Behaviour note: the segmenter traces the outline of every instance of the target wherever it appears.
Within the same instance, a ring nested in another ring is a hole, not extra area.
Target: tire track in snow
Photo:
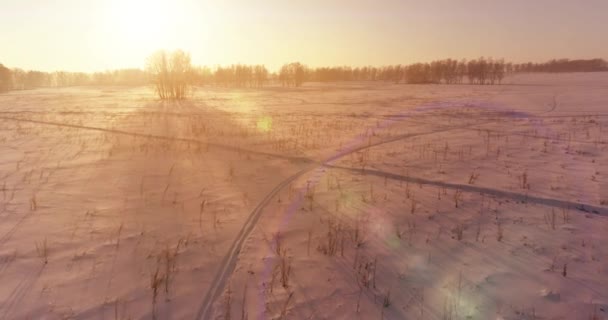
[[[192,139],[132,132],[121,130],[65,123],[18,118],[14,117],[0,116],[2,120],[14,121],[70,128],[94,131],[152,139],[200,144],[231,151],[247,153],[309,163],[309,165],[286,179],[269,192],[250,214],[223,260],[217,275],[214,279],[197,314],[197,319],[207,319],[211,313],[213,304],[222,293],[226,282],[232,273],[236,265],[236,261],[244,242],[255,226],[261,215],[262,211],[279,191],[301,176],[317,168],[325,166],[331,162],[353,153],[377,146],[408,138],[461,129],[465,129],[475,126],[496,122],[497,119],[480,123],[475,123],[439,129],[425,132],[399,135],[383,140],[372,143],[348,147],[337,154],[320,162],[303,157],[295,157],[244,149],[232,146]],[[463,103],[448,103],[436,102],[432,105],[426,105],[423,111],[430,109],[461,105]],[[407,120],[402,115],[386,119],[387,121],[400,122]],[[551,109],[540,114],[552,111],[556,108]]]
[[[498,118],[487,121],[440,129],[425,132],[399,135],[385,140],[378,141],[373,143],[356,146],[352,146],[341,152],[320,162],[316,162],[297,172],[280,183],[269,193],[263,199],[250,214],[222,262],[220,269],[212,281],[211,286],[204,298],[202,304],[199,309],[196,319],[204,320],[210,318],[212,314],[213,305],[221,295],[226,283],[236,266],[237,258],[242,248],[244,242],[251,232],[259,219],[263,210],[274,196],[285,187],[298,178],[318,168],[327,166],[331,162],[353,153],[381,145],[409,138],[445,132],[453,130],[466,129],[476,126],[488,124],[500,121]],[[541,115],[553,112],[559,106],[554,96],[553,102],[549,109],[535,114],[530,114],[530,117]],[[427,108],[440,108],[452,105],[448,103],[436,102],[432,105],[427,105]],[[391,118],[387,118],[388,121],[401,122],[406,118],[401,115],[397,115]]]
[[[0,310],[2,310],[3,315],[0,319],[12,319],[8,317],[11,313],[18,305],[25,296],[29,293],[36,283],[45,267],[45,265],[42,265],[35,274],[29,276],[22,279],[19,283],[13,290],[7,299],[0,306]]]
[[[480,125],[480,123],[475,123],[462,126],[451,127],[424,132],[400,135],[384,140],[349,148],[323,161],[312,164],[294,174],[281,182],[272,190],[263,199],[250,214],[243,227],[237,235],[235,240],[222,261],[219,271],[212,281],[211,286],[204,298],[201,306],[198,311],[196,319],[210,319],[213,310],[213,305],[222,293],[226,283],[236,266],[237,259],[244,242],[249,236],[255,225],[259,219],[264,209],[275,195],[292,182],[305,174],[317,169],[325,166],[331,162],[353,153],[384,144],[393,142],[404,139],[462,129],[473,126]],[[485,122],[481,124],[486,124],[490,122]]]
[[[311,162],[310,159],[303,157],[297,157],[252,150],[240,148],[235,146],[212,142],[203,141],[195,139],[169,136],[140,133],[122,130],[72,124],[60,122],[55,122],[20,118],[16,117],[12,117],[0,116],[0,120],[14,121],[21,122],[39,124],[50,126],[79,129],[84,130],[101,132],[113,134],[158,140],[182,142],[208,146],[230,151],[248,153],[261,156],[265,156],[283,159],[286,160],[304,162]]]
[[[416,177],[402,175],[386,171],[367,169],[362,170],[358,168],[330,165],[325,166],[329,168],[372,175],[383,178],[387,178],[398,181],[403,181],[425,185],[429,185],[439,187],[455,190],[460,190],[471,193],[480,193],[507,199],[511,199],[515,201],[521,201],[525,203],[532,203],[551,207],[576,209],[580,211],[590,213],[602,215],[608,215],[608,208],[580,202],[576,202],[552,198],[541,197],[505,190],[467,184],[452,183],[444,181],[439,181]]]

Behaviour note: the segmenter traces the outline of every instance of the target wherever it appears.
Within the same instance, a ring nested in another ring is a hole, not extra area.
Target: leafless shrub
[[[206,200],[204,200],[200,203],[199,210],[199,229],[202,230],[202,218],[204,211],[206,203]]]
[[[552,230],[555,230],[556,228],[556,214],[554,210],[555,209],[552,209],[551,214],[546,213],[544,216],[545,223],[549,226],[550,226]]]
[[[164,250],[165,270],[164,280],[165,294],[168,295],[171,281],[174,277],[175,272],[177,267],[177,256],[179,252],[180,247],[184,240],[180,239],[177,244],[176,247],[172,250],[168,247]]]
[[[565,207],[563,207],[562,210],[562,219],[564,224],[569,223],[570,219],[569,210]]]
[[[555,269],[557,262],[557,258],[555,255],[552,259],[551,266],[550,264],[549,271],[554,272],[555,270]]]
[[[530,189],[530,185],[528,181],[528,174],[526,169],[519,178],[520,178],[520,185],[522,189]]]
[[[271,293],[273,292],[275,283],[278,276],[279,272],[277,265],[274,266],[272,270],[270,283],[269,284],[270,291]]]
[[[285,319],[286,318],[289,304],[293,296],[293,292],[290,292],[290,293],[284,304],[280,315],[278,319],[281,320]]]
[[[360,305],[361,297],[363,292],[363,288],[359,283],[359,292],[357,301],[356,312],[359,313],[360,309]]]
[[[456,189],[453,198],[455,206],[455,208],[459,208],[460,202],[461,204],[462,196],[462,191],[458,189]]]
[[[497,236],[496,234],[497,241],[501,242],[503,238],[504,234],[504,230],[501,222],[497,222]]]
[[[388,308],[391,304],[391,298],[390,294],[391,294],[390,288],[384,296],[383,301],[383,306],[384,308]]]
[[[358,260],[358,264],[356,268],[356,272],[359,283],[362,287],[369,288],[372,284],[375,288],[375,277],[376,271],[377,259],[372,260],[362,255]]]
[[[361,224],[360,219],[356,219],[355,225],[351,230],[351,237],[353,242],[357,248],[361,247],[365,244],[366,240],[365,234],[361,228]]]
[[[30,210],[32,211],[36,211],[38,206],[37,203],[36,197],[34,194],[30,200]]]
[[[124,224],[122,221],[118,229],[117,235],[116,246],[116,250],[118,250],[120,245],[120,241],[121,233],[123,229],[123,224]]]
[[[307,255],[310,256],[310,247],[312,236],[312,230],[309,230],[308,233],[307,250]]]
[[[591,314],[589,315],[588,319],[591,320],[600,320],[602,319],[598,313],[597,309],[597,305],[593,304],[593,310]]]
[[[413,236],[415,235],[417,226],[415,221],[408,221],[408,236],[409,234],[408,241],[408,242],[411,247],[413,240]]]
[[[334,256],[339,248],[344,245],[342,238],[344,237],[343,232],[344,232],[342,224],[333,220],[328,220],[328,232],[326,233],[325,242],[320,244],[317,249],[324,254],[330,256]]]
[[[152,291],[152,318],[156,320],[156,311],[155,313],[158,293],[158,290],[164,281],[164,277],[159,273],[160,271],[160,256],[158,259],[156,268],[154,273],[152,274],[151,278],[150,287]]]
[[[457,312],[457,308],[456,303],[454,298],[450,296],[445,298],[442,313],[441,320],[454,320],[456,316]]]
[[[124,309],[125,309],[124,305],[125,303],[123,301],[123,316],[119,316],[120,313],[119,310],[120,301],[122,301],[118,298],[117,297],[114,301],[114,320],[131,319],[131,317],[124,317]]]
[[[453,238],[458,239],[456,240],[461,241],[463,238],[464,225],[463,224],[459,224],[454,228],[452,229],[452,233],[454,234]]]
[[[281,233],[279,232],[275,232],[272,237],[272,241],[274,245],[274,250],[278,257],[279,256],[283,253],[282,246],[282,240]]]
[[[161,202],[165,203],[164,202],[166,197],[166,194],[170,186],[170,182],[167,182],[167,183],[165,187],[162,195]]]
[[[230,179],[231,182],[234,179],[235,175],[235,169],[233,164],[231,162],[229,165],[229,170],[228,175]]]
[[[217,230],[219,219],[217,216],[217,211],[219,210],[211,210],[213,223],[213,227],[216,232]],[[224,206],[224,211],[226,211],[226,209]]]
[[[310,180],[307,185],[306,193],[305,194],[305,198],[308,200],[309,204],[309,210],[312,211],[314,202],[315,190],[315,189],[313,186],[311,189],[310,184]]]
[[[411,199],[410,208],[410,214],[415,214],[416,209],[417,207],[417,203],[415,199],[413,198]]]
[[[36,242],[36,250],[39,258],[40,257],[42,259],[45,265],[48,264],[48,251],[47,240],[46,238],[41,242]]]
[[[396,225],[395,228],[395,233],[398,239],[402,239],[404,234],[404,231],[398,226],[400,225]]]
[[[476,237],[475,235],[476,242],[479,242],[479,238],[481,233],[481,220],[479,220],[477,221],[476,230]]]
[[[474,172],[474,170],[470,175],[469,179],[468,184],[473,185],[479,176],[479,174]]]
[[[247,293],[248,285],[246,284],[243,291],[242,303],[241,312],[241,320],[247,320],[248,318],[248,314],[246,306],[247,306]]]
[[[284,288],[288,288],[289,286],[289,281],[291,273],[291,258],[287,257],[287,250],[284,250],[280,256],[279,257],[280,276],[281,284]]]
[[[229,285],[224,300],[224,320],[231,320],[232,299],[232,291]]]

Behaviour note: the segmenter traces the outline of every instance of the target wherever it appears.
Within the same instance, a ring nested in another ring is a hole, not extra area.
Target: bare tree
[[[307,77],[307,67],[298,62],[293,63],[286,64],[281,67],[279,73],[279,77],[278,75],[279,80],[283,86],[292,86],[297,87],[301,86]]]
[[[147,65],[147,70],[153,78],[154,83],[157,93],[161,99],[185,99],[190,92],[193,81],[193,69],[191,63],[190,55],[181,50],[177,50],[172,52],[158,51],[148,58]]]
[[[0,92],[9,91],[12,87],[12,77],[11,70],[5,67],[4,65],[0,64]]]
[[[256,65],[254,68],[255,85],[256,87],[260,87],[264,86],[265,82],[267,81],[268,75],[268,70],[262,65]]]

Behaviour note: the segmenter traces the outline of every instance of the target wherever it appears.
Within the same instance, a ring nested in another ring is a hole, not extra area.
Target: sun
[[[179,18],[175,10],[175,6],[171,1],[165,0],[124,0],[113,2],[109,22],[112,26],[114,36],[133,47],[140,49],[153,50],[167,45],[168,41],[174,33],[175,26],[179,23]]]
[[[206,0],[107,0],[103,5],[104,12],[100,15],[101,19],[96,25],[96,31],[92,37],[87,40],[96,44],[103,43],[103,55],[100,55],[102,62],[111,61],[123,66],[144,65],[146,57],[159,50],[173,50],[180,49],[191,53],[196,50],[204,51],[206,44],[223,41],[222,36],[216,31],[224,29],[226,8]]]

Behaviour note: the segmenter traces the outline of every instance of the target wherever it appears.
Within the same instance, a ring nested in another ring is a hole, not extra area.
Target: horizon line
[[[343,67],[360,68],[370,67],[373,68],[379,68],[391,66],[407,66],[422,63],[430,63],[436,61],[452,60],[457,61],[470,61],[482,58],[496,60],[503,60],[507,63],[518,64],[526,64],[530,63],[535,64],[547,63],[553,61],[561,61],[566,60],[571,61],[588,60],[599,60],[608,61],[608,58],[600,57],[596,57],[554,58],[544,60],[530,61],[512,61],[502,57],[498,58],[491,56],[482,56],[474,58],[446,58],[423,61],[418,61],[407,63],[399,63],[375,65],[373,64],[364,64],[350,65],[346,64],[322,65],[313,66],[297,60],[282,63],[276,68],[270,68],[267,64],[261,63],[242,63],[220,64],[197,64],[191,63],[194,68],[209,68],[216,71],[218,68],[234,66],[253,66],[260,65],[265,67],[271,73],[276,73],[280,71],[281,66],[291,63],[300,63],[308,68],[314,69]],[[0,64],[11,70],[22,70],[26,72],[32,72],[55,73],[59,72],[89,74],[102,73],[124,70],[140,70],[145,71],[146,67],[123,67],[108,69],[99,69],[88,71],[77,71],[65,69],[46,70],[42,69],[28,69],[6,65],[0,61]],[[164,50],[169,52],[174,50]]]

